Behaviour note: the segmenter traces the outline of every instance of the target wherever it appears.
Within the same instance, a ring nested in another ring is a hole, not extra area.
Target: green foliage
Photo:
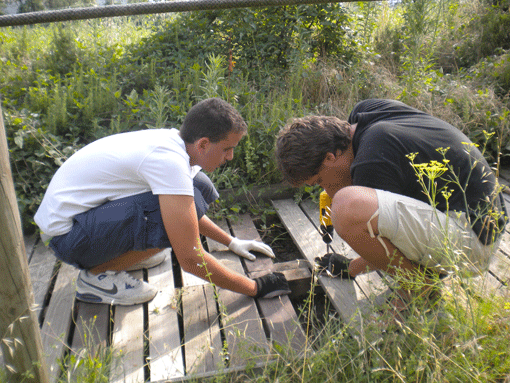
[[[72,28],[66,28],[59,23],[56,27],[53,23],[53,37],[49,52],[45,60],[50,71],[55,74],[65,75],[71,72],[78,61],[78,48],[75,42],[75,36]]]
[[[184,70],[195,63],[202,64],[210,54],[222,55],[244,74],[257,74],[260,81],[263,71],[288,67],[295,49],[299,49],[303,43],[307,43],[307,52],[310,57],[332,55],[350,58],[355,55],[355,45],[348,37],[350,32],[347,26],[350,20],[343,7],[337,3],[325,5],[309,5],[205,11],[180,14],[170,21],[159,31],[154,36],[140,42],[140,46],[131,53],[131,60],[140,62],[148,57],[156,61],[157,73],[174,69]]]
[[[60,383],[77,382],[82,383],[109,383],[115,376],[113,372],[116,365],[122,363],[120,354],[121,350],[114,350],[113,348],[97,342],[98,334],[95,325],[95,316],[89,323],[85,323],[82,329],[81,340],[83,348],[67,355],[63,360],[59,361],[61,369],[65,372],[58,381]]]
[[[500,148],[503,156],[509,154],[507,104],[504,99],[509,83],[507,55],[494,56],[467,70],[452,73],[457,64],[449,64],[441,54],[448,39],[454,41],[459,25],[475,25],[479,14],[493,14],[494,26],[500,21],[501,8],[485,8],[479,4],[472,10],[454,0],[404,2],[394,8],[385,3],[364,3],[308,5],[192,12],[176,14],[73,22],[72,28],[50,25],[3,29],[0,33],[0,89],[22,217],[28,226],[60,157],[39,142],[50,142],[62,153],[72,152],[92,140],[114,133],[147,128],[178,127],[191,106],[206,97],[219,96],[234,104],[246,119],[250,130],[236,150],[233,161],[211,175],[219,188],[239,188],[244,195],[252,186],[273,184],[281,181],[273,159],[274,142],[278,131],[289,119],[310,114],[332,114],[344,118],[357,101],[370,97],[400,98],[447,120],[478,140],[482,131],[497,132],[501,143],[488,148],[487,155],[496,162]],[[241,204],[234,209],[253,209],[251,205]],[[21,147],[14,142],[14,138],[25,142]],[[439,66],[451,72],[447,77]]]
[[[25,233],[35,230],[32,219],[52,175],[61,163],[86,143],[103,136],[136,129],[178,127],[192,104],[209,96],[221,96],[236,106],[248,123],[248,135],[239,143],[232,162],[211,174],[218,188],[234,190],[216,205],[217,214],[235,217],[244,210],[259,216],[262,228],[268,229],[274,210],[265,202],[251,198],[252,186],[266,186],[281,181],[273,159],[274,140],[280,128],[291,118],[312,114],[329,114],[345,118],[355,102],[368,97],[400,98],[457,126],[478,143],[485,144],[484,131],[495,134],[484,152],[495,167],[510,154],[510,126],[508,37],[508,1],[407,0],[393,7],[386,2],[287,6],[182,13],[174,15],[146,16],[72,22],[64,26],[44,25],[0,29],[0,92],[16,190]],[[416,300],[406,326],[391,326],[379,344],[359,344],[335,316],[316,325],[310,305],[302,314],[311,318],[310,333],[315,335],[304,363],[286,345],[274,345],[274,358],[261,375],[243,376],[244,381],[316,382],[333,381],[502,381],[510,366],[510,352],[497,346],[509,343],[508,316],[510,307],[500,299],[471,293],[477,289],[464,280],[442,304],[423,311],[425,302]],[[105,349],[103,353],[74,355],[66,361],[75,375],[99,383],[113,360]],[[296,192],[296,198],[317,197],[318,187],[303,187]],[[368,326],[366,336],[390,315],[382,307],[379,319]],[[39,2],[24,3],[37,10]],[[465,305],[459,297],[467,296]]]
[[[44,10],[44,4],[43,0],[27,0],[27,1],[20,2],[22,3],[18,6],[18,12],[20,13],[35,12]]]
[[[7,126],[17,128],[11,137],[8,137],[11,159],[11,164],[17,196],[18,204],[21,214],[23,230],[26,234],[33,233],[36,228],[33,223],[33,216],[43,198],[49,180],[58,168],[78,147],[76,140],[70,141],[50,133],[46,133],[41,129],[35,127],[38,115],[11,115],[5,112],[5,122]]]
[[[475,64],[482,59],[498,53],[501,49],[506,50],[510,49],[510,35],[508,32],[510,29],[510,13],[502,7],[493,6],[485,9],[479,14],[474,16],[466,22],[462,24],[458,30],[457,38],[459,42],[456,48],[456,54],[459,66],[464,67],[469,67]]]

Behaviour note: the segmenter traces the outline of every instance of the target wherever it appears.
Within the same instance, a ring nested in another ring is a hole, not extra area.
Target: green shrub
[[[501,10],[499,7],[492,7],[485,10],[483,14],[474,16],[469,22],[464,24],[459,28],[457,39],[459,42],[456,51],[456,56],[460,67],[469,67],[475,64],[480,60],[487,57],[498,53],[501,49],[506,50],[510,49],[510,13]]]
[[[207,11],[70,22],[71,28],[49,25],[1,29],[0,34],[0,90],[22,214],[29,222],[61,157],[36,141],[49,140],[61,153],[73,151],[92,140],[114,133],[157,127],[179,127],[186,113],[193,104],[206,97],[220,96],[237,107],[248,123],[249,133],[236,150],[233,161],[212,175],[219,187],[248,188],[252,185],[280,182],[272,154],[276,133],[290,118],[310,114],[328,114],[345,118],[356,101],[371,97],[398,98],[447,120],[478,140],[483,129],[504,134],[507,119],[505,112],[510,106],[504,97],[508,90],[508,56],[501,52],[470,68],[456,72],[458,57],[452,55],[453,47],[479,40],[464,38],[468,27],[479,32],[481,17],[490,13],[480,1],[473,5],[453,0],[442,0],[433,4],[406,1],[404,5],[391,7],[387,4],[324,4]],[[493,8],[493,31],[501,42],[505,38],[495,26],[503,20],[501,8]],[[435,17],[421,15],[420,6],[432,7]],[[488,148],[487,155],[493,159],[497,158],[498,146]],[[502,155],[510,154],[507,141],[501,140]],[[410,32],[415,24],[421,26],[422,33]],[[12,140],[22,138],[26,141],[21,147]],[[445,36],[437,46],[433,36]]]

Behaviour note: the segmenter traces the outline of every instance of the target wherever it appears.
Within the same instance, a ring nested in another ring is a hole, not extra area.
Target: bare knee
[[[373,214],[378,209],[376,190],[358,186],[351,186],[340,189],[335,195],[332,202],[332,222],[338,235],[343,238],[359,228],[366,228],[367,222]]]

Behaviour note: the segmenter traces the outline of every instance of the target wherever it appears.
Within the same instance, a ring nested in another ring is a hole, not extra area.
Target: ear
[[[194,144],[199,153],[202,153],[207,150],[210,143],[210,142],[209,138],[205,137],[201,137],[203,138],[198,139]]]
[[[329,165],[333,164],[341,153],[340,151],[339,152],[338,150],[336,154],[329,152],[326,155],[323,162],[324,165]]]

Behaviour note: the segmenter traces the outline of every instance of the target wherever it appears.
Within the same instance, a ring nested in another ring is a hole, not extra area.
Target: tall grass
[[[196,101],[211,96],[221,96],[239,108],[249,125],[249,133],[236,150],[231,166],[220,169],[212,175],[219,188],[246,188],[255,184],[270,184],[280,181],[272,155],[276,132],[291,118],[311,114],[327,114],[345,118],[356,102],[371,97],[400,99],[447,121],[465,132],[476,142],[484,143],[483,130],[497,134],[485,153],[495,168],[509,154],[510,102],[494,84],[489,61],[461,69],[461,63],[481,59],[479,51],[471,52],[484,26],[472,22],[487,11],[486,1],[424,1],[403,1],[399,7],[390,7],[387,2],[360,6],[354,3],[348,5],[349,22],[337,28],[351,28],[350,41],[357,51],[355,55],[321,55],[308,49],[314,44],[310,31],[298,30],[292,41],[287,67],[273,67],[258,56],[251,62],[228,56],[231,46],[225,43],[213,52],[195,42],[210,42],[201,18],[193,25],[193,18],[160,15],[70,22],[65,29],[55,25],[0,29],[0,92],[18,198],[25,231],[34,230],[32,218],[51,176],[63,160],[86,143],[103,136],[130,130],[179,126],[187,111]],[[305,359],[296,358],[292,350],[284,345],[272,350],[277,361],[269,365],[262,374],[242,377],[218,376],[215,381],[337,382],[384,382],[388,381],[451,382],[460,381],[500,382],[510,370],[508,350],[499,346],[510,344],[508,288],[501,290],[501,295],[491,293],[489,280],[452,278],[441,283],[443,293],[440,303],[429,307],[423,299],[414,301],[404,324],[393,323],[386,327],[382,340],[375,344],[360,344],[336,317],[318,318],[313,308],[313,287],[305,314],[311,335]],[[71,363],[85,376],[101,375],[98,365],[109,362],[110,354],[83,354]],[[380,323],[391,322],[391,307],[372,307],[381,316],[365,330],[380,333]],[[252,30],[254,55],[270,45],[261,43]],[[241,206],[222,206],[225,213],[237,213]],[[167,42],[164,34],[169,30],[174,34]],[[234,32],[220,38],[226,43]],[[250,205],[251,213],[264,213]],[[497,68],[504,74],[504,65]]]
[[[393,308],[387,304],[369,307],[375,315],[365,318],[363,338],[354,336],[356,330],[343,322],[327,308],[319,313],[314,306],[314,297],[320,287],[313,283],[308,296],[302,305],[301,320],[309,337],[306,347],[299,356],[290,344],[279,344],[270,349],[268,357],[269,363],[261,370],[248,369],[236,375],[220,373],[211,380],[215,382],[276,382],[285,383],[308,382],[314,383],[339,382],[502,382],[510,371],[510,350],[504,346],[510,343],[510,306],[508,302],[508,290],[495,293],[490,282],[484,278],[466,279],[453,275],[446,280],[436,281],[441,291],[441,298],[433,303],[424,298],[414,298],[403,322],[394,321]],[[84,336],[86,348],[62,361],[66,369],[59,382],[99,383],[108,381],[112,367],[123,363],[121,354],[112,347],[102,348],[90,342],[94,329],[91,325]],[[242,332],[236,332],[240,338],[237,344],[245,344],[248,356],[251,345],[250,339],[242,340]],[[373,342],[363,342],[362,339],[378,339]]]

